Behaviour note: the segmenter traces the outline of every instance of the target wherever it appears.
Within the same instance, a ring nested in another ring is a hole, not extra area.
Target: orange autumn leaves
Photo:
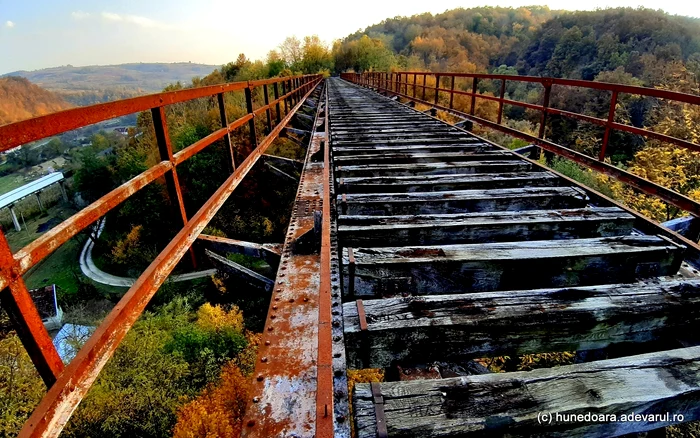
[[[209,384],[201,394],[181,407],[177,413],[177,423],[173,432],[174,438],[206,438],[238,436],[241,430],[241,424],[251,386],[249,375],[254,370],[254,363],[260,339],[259,335],[247,331],[245,334],[248,345],[238,356],[223,366],[218,381]],[[197,311],[197,324],[201,329],[213,331],[231,329],[243,331],[243,315],[236,306],[227,311],[218,306],[204,305]]]
[[[173,434],[174,438],[200,438],[233,437],[238,436],[241,431],[241,425],[251,384],[248,377],[244,376],[237,365],[232,361],[222,368],[219,382],[209,385],[200,396],[180,408],[177,415],[177,422]]]

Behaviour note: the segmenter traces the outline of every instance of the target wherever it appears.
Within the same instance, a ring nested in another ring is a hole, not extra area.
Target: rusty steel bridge
[[[0,127],[0,151],[117,116],[150,111],[162,161],[80,211],[14,254],[0,232],[2,303],[49,390],[21,431],[22,437],[57,436],[127,332],[181,259],[201,246],[214,266],[229,270],[271,294],[242,435],[246,437],[439,437],[501,435],[524,436],[619,436],[700,419],[700,260],[698,202],[606,162],[606,150],[613,130],[628,132],[699,152],[698,144],[615,121],[618,95],[637,95],[700,106],[700,97],[661,90],[584,81],[513,76],[448,73],[394,72],[351,74],[325,80],[315,75],[242,82],[163,93],[72,110]],[[69,364],[61,362],[21,276],[63,244],[151,182],[164,179],[182,229],[139,278]],[[201,234],[205,227],[255,164],[264,161],[283,178],[291,177],[284,167],[298,164],[265,153],[281,134],[308,146],[284,243],[264,245]],[[679,227],[665,227],[547,167],[531,157],[503,148],[471,132],[472,123],[531,142],[528,153],[553,153],[612,177],[691,214]],[[187,215],[176,167],[212,144],[222,140],[230,152],[229,177],[196,214]],[[164,108],[194,99],[208,99],[220,109],[221,129],[174,154]],[[545,126],[552,115],[586,121],[605,128],[600,153],[595,158],[547,140]],[[549,106],[552,87],[576,87],[610,94],[610,115],[606,120]],[[526,371],[490,373],[481,358],[575,351],[574,364]],[[539,136],[517,131],[503,124],[504,105],[520,106],[540,113]],[[216,255],[224,249],[261,257],[277,268],[276,279],[266,279]],[[507,99],[506,82],[538,83],[543,89],[541,105]],[[348,369],[384,368],[384,383],[359,383],[348,393]],[[225,95],[239,92],[246,98],[247,114],[231,123],[226,115]],[[232,132],[245,129],[255,150],[237,164]],[[477,98],[498,102],[497,121],[475,115]],[[500,81],[500,95],[494,96],[477,91],[479,80]],[[667,413],[671,416],[640,417],[639,421],[610,421],[609,415]],[[555,415],[606,414],[605,420],[571,421]],[[462,120],[452,125],[436,117],[440,111]],[[456,109],[455,99],[468,99],[470,110]],[[471,88],[456,85],[457,81],[469,81]]]

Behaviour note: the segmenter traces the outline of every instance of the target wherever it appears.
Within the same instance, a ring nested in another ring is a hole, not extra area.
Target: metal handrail
[[[627,132],[658,140],[700,153],[700,145],[678,138],[632,126],[614,122],[618,97],[621,93],[660,98],[689,104],[700,105],[700,96],[672,91],[625,85],[600,82],[542,77],[486,74],[398,71],[387,72],[344,73],[340,76],[348,81],[433,107],[477,123],[486,127],[535,144],[546,150],[617,179],[695,216],[700,218],[700,203],[672,190],[605,162],[606,152],[611,133],[615,130]],[[550,113],[581,120],[605,127],[601,150],[597,159],[545,139],[545,129],[547,118]],[[552,85],[586,88],[611,92],[609,109],[607,119],[600,118],[549,107]],[[513,105],[540,111],[540,125],[538,137],[502,125],[503,108],[505,104]],[[542,103],[538,105],[505,98],[505,85],[508,81],[541,84],[544,88]],[[497,123],[475,115],[476,98],[499,102]],[[477,84],[480,79],[501,81],[499,97],[477,93]],[[460,111],[453,107],[454,94],[472,97],[469,112]],[[472,92],[453,89],[456,77],[472,79]],[[449,93],[449,107],[439,104],[440,92]],[[440,78],[451,77],[451,88],[440,88]],[[435,87],[426,86],[427,76],[435,76]],[[428,102],[425,96],[425,90],[432,90],[434,99]],[[421,90],[421,97],[417,97],[417,90]]]
[[[307,75],[234,83],[167,92],[69,110],[0,127],[0,152],[25,143],[135,112],[151,111],[161,161],[110,192],[72,216],[13,255],[4,234],[0,230],[0,283],[2,302],[35,366],[49,389],[20,432],[21,437],[55,435],[59,433],[125,335],[143,311],[152,297],[215,214],[264,152],[279,135],[306,98],[322,79],[322,75]],[[150,183],[161,177],[165,179],[171,201],[178,206],[183,225],[180,231],[140,276],[69,364],[64,366],[45,328],[21,276],[63,244]],[[176,170],[177,166],[220,139],[226,141],[230,154],[230,176],[191,218],[187,216]],[[200,98],[217,97],[222,128],[174,154],[165,116],[165,106]],[[255,148],[240,165],[236,166],[230,132],[248,123],[251,143]],[[228,123],[223,93],[241,90],[245,92],[247,115]],[[254,118],[264,112],[267,116],[265,123],[269,134],[258,143]],[[263,87],[266,104],[254,109],[252,93],[256,87]],[[268,85],[273,85],[275,99],[269,102]],[[283,101],[286,114],[282,119],[279,106]],[[270,114],[276,112],[275,125]]]

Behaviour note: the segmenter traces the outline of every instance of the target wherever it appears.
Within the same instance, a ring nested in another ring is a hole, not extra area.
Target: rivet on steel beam
[[[257,381],[263,381],[264,379],[263,375],[258,375],[257,377]]]
[[[255,398],[254,396],[252,400],[254,403],[258,403],[260,400],[260,398],[256,396]]]
[[[303,300],[304,302],[308,302],[309,300],[309,298],[308,297],[304,297]]]
[[[273,313],[270,317],[270,319],[275,319],[276,317],[275,313],[274,315]]]
[[[289,301],[289,303],[293,303],[295,301],[294,298],[290,298]]]
[[[272,309],[275,310],[279,309],[278,308],[277,305],[273,305]]]
[[[267,331],[268,330],[269,331],[273,331],[273,327],[272,326],[268,327]]]
[[[262,357],[261,360],[261,362],[266,363],[268,360],[268,358],[266,357]]]
[[[255,421],[254,420],[250,420],[247,424],[248,427],[253,427],[255,425]]]

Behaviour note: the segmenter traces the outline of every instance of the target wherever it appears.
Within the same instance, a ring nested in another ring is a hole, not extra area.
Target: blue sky
[[[262,58],[288,36],[317,34],[328,43],[388,17],[428,12],[436,13],[457,7],[470,7],[486,5],[521,6],[536,2],[515,0],[487,1],[442,0],[430,2],[423,0],[382,1],[374,0],[353,0],[351,8],[342,8],[343,2],[332,1],[318,2],[207,0],[123,0],[119,1],[51,0],[0,0],[0,74],[18,70],[31,70],[69,64],[76,66],[114,64],[130,62],[169,62],[188,61],[212,64],[220,64],[234,60],[241,51],[251,58]],[[680,0],[593,0],[582,4],[564,0],[537,1],[554,9],[582,8],[589,9],[623,6],[643,6],[683,15],[700,16],[700,3]]]

